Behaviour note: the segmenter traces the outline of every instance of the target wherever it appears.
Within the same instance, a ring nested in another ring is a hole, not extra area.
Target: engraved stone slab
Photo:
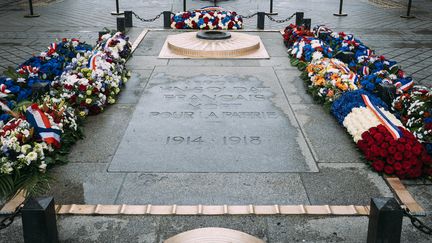
[[[116,152],[108,170],[112,172],[275,172],[294,172],[317,171],[316,165],[285,95],[272,68],[268,67],[253,68],[247,67],[238,68],[188,67],[157,67],[141,97],[124,136]]]

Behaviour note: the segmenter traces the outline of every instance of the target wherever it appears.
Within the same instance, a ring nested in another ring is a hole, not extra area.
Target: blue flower
[[[384,109],[388,110],[388,106],[380,98],[365,90],[359,89],[361,90],[350,91],[343,93],[338,99],[334,101],[331,108],[331,112],[340,124],[342,124],[346,116],[350,113],[353,108],[360,107],[365,107],[364,101],[361,96],[362,94],[366,94],[369,98],[371,102],[375,105],[379,107],[383,107]]]

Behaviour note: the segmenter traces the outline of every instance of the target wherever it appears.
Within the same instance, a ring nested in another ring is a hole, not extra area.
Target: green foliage
[[[25,192],[24,196],[27,197],[33,196],[33,197],[42,195],[47,192],[50,188],[50,184],[49,184],[52,179],[50,175],[38,171],[33,169],[28,171],[17,171],[12,175],[4,175],[0,176],[0,198],[4,199],[9,200],[15,196],[17,192],[21,191]]]

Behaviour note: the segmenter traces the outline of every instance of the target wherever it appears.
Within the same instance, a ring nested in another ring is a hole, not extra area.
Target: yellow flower
[[[83,117],[87,114],[83,111],[82,111],[78,114],[82,117]]]
[[[114,104],[116,101],[114,98],[110,97],[109,96],[108,103],[110,104]]]
[[[118,94],[120,92],[120,88],[116,87],[115,90],[115,94]]]
[[[86,100],[86,104],[91,104],[92,100],[93,99],[87,98]]]
[[[92,90],[87,90],[86,93],[87,95],[91,95],[92,94]]]

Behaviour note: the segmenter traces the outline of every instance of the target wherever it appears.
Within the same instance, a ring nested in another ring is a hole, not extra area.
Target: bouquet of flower
[[[122,33],[102,36],[94,50],[74,39],[70,41],[64,39],[61,43],[51,45],[49,50],[38,57],[31,58],[8,77],[0,77],[0,94],[2,113],[0,117],[0,139],[2,143],[2,149],[0,153],[0,196],[7,196],[18,188],[25,188],[36,189],[40,187],[39,180],[31,178],[41,178],[48,166],[65,162],[70,146],[82,137],[82,132],[79,126],[80,120],[90,114],[95,114],[101,111],[107,104],[113,103],[122,86],[130,75],[125,68],[126,58],[130,55],[131,45]],[[42,92],[38,95],[33,97],[34,88],[36,83],[46,83],[46,92]],[[26,181],[37,182],[27,187],[25,185]],[[33,100],[27,100],[31,95]]]
[[[314,34],[303,26],[299,26],[292,24],[291,24],[285,28],[283,36],[284,40],[284,43],[287,48],[291,48],[294,43],[304,37],[314,37]]]
[[[395,85],[399,93],[403,93],[411,88],[413,84],[412,78],[407,76],[403,70],[399,67],[395,61],[388,60],[383,56],[377,56],[374,51],[369,48],[351,34],[346,34],[343,32],[334,32],[330,29],[324,26],[317,26],[314,30],[315,35],[331,47],[334,51],[334,57],[342,60],[348,64],[348,67],[359,75],[361,85],[370,91],[376,91],[377,85],[383,82],[389,84]]]
[[[403,94],[395,99],[392,104],[392,109],[399,115],[401,120],[405,127],[410,130],[417,139],[424,144],[429,153],[432,154],[432,92],[429,88],[422,86],[415,86],[410,92]]]
[[[432,172],[431,168],[432,160],[424,148],[411,132],[405,129],[400,121],[392,114],[381,106],[379,99],[371,94],[363,93],[354,91],[343,94],[334,107],[332,107],[333,111],[344,106],[344,101],[348,101],[347,107],[353,107],[349,113],[343,118],[343,125],[351,135],[359,148],[363,153],[375,171],[397,176],[400,178],[416,178],[422,175],[431,176]],[[354,106],[352,100],[353,95],[358,103],[361,99],[365,105]]]
[[[331,58],[333,54],[333,50],[326,44],[322,41],[316,38],[312,37],[304,37],[294,43],[290,49],[288,49],[288,53],[294,58],[300,61],[307,62],[311,62],[313,57],[312,55],[316,52],[320,52],[322,57],[327,57]]]
[[[180,12],[175,14],[172,18],[171,27],[174,29],[198,29],[215,30],[242,29],[243,22],[242,17],[235,12],[228,11],[224,10],[210,10],[202,9],[204,10],[199,10],[184,12]]]
[[[331,104],[336,99],[344,92],[357,89],[357,75],[349,70],[345,64],[337,59],[331,58],[322,58],[322,54],[316,51],[313,55],[314,57],[312,62],[307,66],[306,70],[308,74],[309,83],[308,88],[309,91],[316,100],[321,103]]]

